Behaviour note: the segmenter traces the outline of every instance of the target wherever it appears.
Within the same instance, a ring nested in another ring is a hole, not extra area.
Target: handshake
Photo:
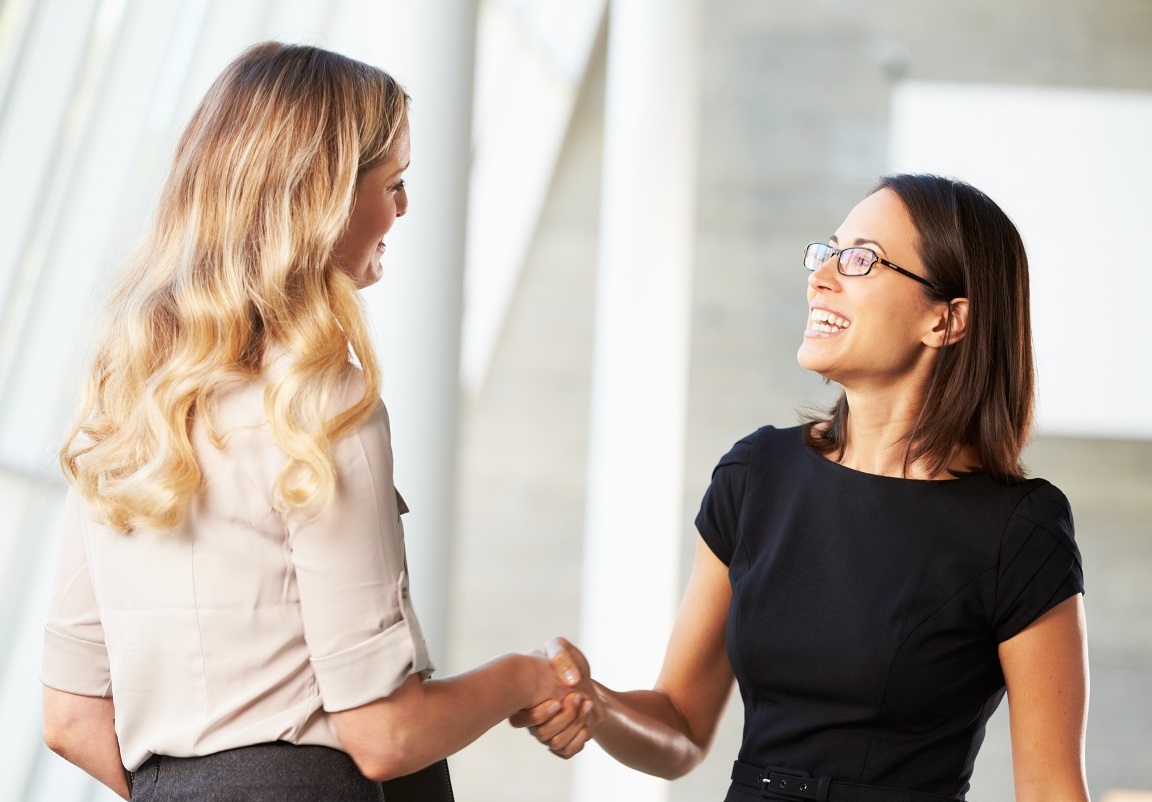
[[[548,641],[544,652],[536,651],[529,653],[538,674],[542,701],[511,716],[509,721],[513,727],[524,728],[557,756],[567,759],[579,753],[587,742],[593,738],[597,726],[604,717],[602,690],[591,678],[588,661],[577,648],[564,638],[557,637]]]

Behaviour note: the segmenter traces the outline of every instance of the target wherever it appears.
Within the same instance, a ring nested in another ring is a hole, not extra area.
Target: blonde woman
[[[521,708],[566,695],[541,655],[503,655],[468,673],[437,681],[409,598],[401,516],[407,509],[393,486],[389,422],[378,392],[378,368],[356,292],[379,279],[388,230],[408,210],[403,175],[409,164],[408,96],[389,74],[321,48],[264,43],[245,51],[212,85],[181,138],[151,232],[114,287],[77,423],[63,449],[60,462],[70,484],[56,587],[46,629],[43,670],[45,739],[51,748],[127,799],[382,800],[380,781],[413,772],[461,748]]]

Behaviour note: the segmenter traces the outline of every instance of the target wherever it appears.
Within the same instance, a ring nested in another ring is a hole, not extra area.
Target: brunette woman
[[[1082,802],[1088,798],[1083,756],[1088,685],[1081,563],[1066,497],[1045,479],[1026,478],[1020,457],[1032,424],[1033,380],[1027,258],[1017,229],[995,203],[970,185],[932,175],[896,175],[883,179],[827,240],[806,245],[808,318],[798,356],[801,365],[840,385],[844,391],[830,412],[796,428],[765,427],[738,442],[718,463],[696,519],[699,535],[694,570],[654,689],[618,693],[592,680],[585,656],[559,638],[549,645],[558,673],[572,672],[586,702],[567,702],[558,715],[540,707],[515,717],[560,756],[572,756],[592,737],[614,758],[640,771],[673,779],[695,767],[708,749],[732,686],[738,685],[744,704],[744,735],[725,800],[923,801],[964,798],[989,717],[1007,693],[1017,802]]]

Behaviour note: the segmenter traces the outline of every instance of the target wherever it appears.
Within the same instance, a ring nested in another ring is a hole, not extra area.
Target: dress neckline
[[[936,479],[922,479],[890,476],[882,474],[877,474],[847,466],[827,457],[814,449],[806,441],[806,427],[800,426],[800,446],[809,458],[828,466],[832,472],[843,472],[843,475],[860,477],[870,480],[882,480],[919,486],[937,486],[948,485],[968,479],[986,475],[983,470],[975,470],[948,478]]]

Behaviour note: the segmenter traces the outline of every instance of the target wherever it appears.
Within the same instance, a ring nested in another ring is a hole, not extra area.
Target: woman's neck
[[[847,417],[843,454],[832,452],[828,457],[849,468],[875,475],[914,479],[933,480],[955,478],[951,470],[967,470],[973,464],[966,449],[959,449],[943,470],[931,470],[923,458],[908,464],[907,459],[910,444],[906,436],[914,428],[922,408],[921,396],[911,393],[855,394],[847,391],[849,413]]]

